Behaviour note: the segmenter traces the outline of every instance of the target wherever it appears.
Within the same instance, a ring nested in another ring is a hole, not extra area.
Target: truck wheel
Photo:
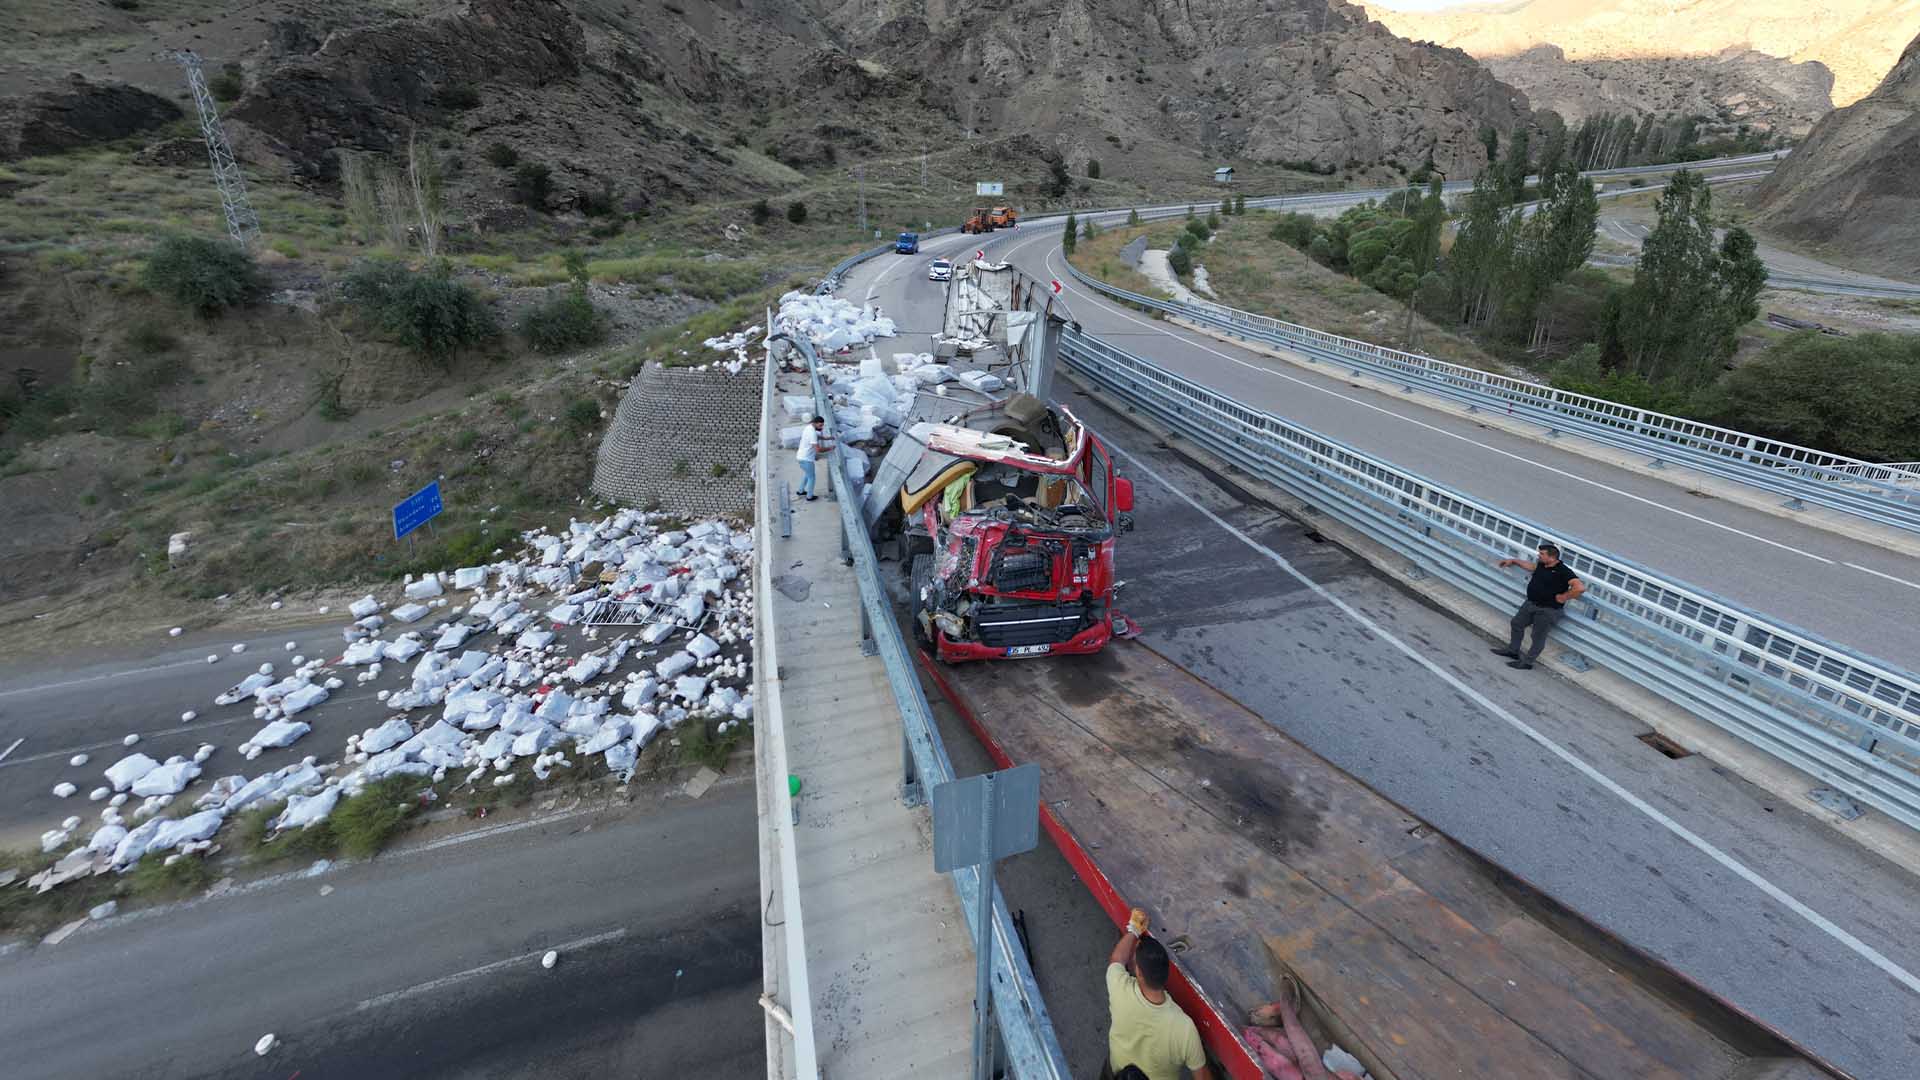
[[[914,639],[916,644],[937,658],[935,644],[923,626],[921,616],[927,608],[923,593],[933,583],[934,561],[932,554],[918,554],[913,557],[910,572],[910,588],[911,592],[910,619]]]

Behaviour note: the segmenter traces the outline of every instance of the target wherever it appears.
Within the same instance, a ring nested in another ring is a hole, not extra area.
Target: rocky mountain
[[[1133,0],[858,0],[459,0],[402,5],[376,1],[268,0],[243,7],[192,2],[177,18],[106,6],[12,54],[4,85],[52,93],[74,65],[98,86],[144,89],[180,101],[179,70],[155,56],[161,48],[194,47],[241,96],[224,109],[237,150],[248,165],[330,185],[339,175],[341,152],[391,153],[422,132],[477,172],[482,152],[497,142],[552,168],[553,207],[613,197],[625,208],[793,187],[803,172],[915,155],[929,147],[987,141],[1040,177],[1063,162],[1078,176],[1087,161],[1204,164],[1240,160],[1392,176],[1431,156],[1443,170],[1470,173],[1484,155],[1476,134],[1487,125],[1507,134],[1531,121],[1528,100],[1459,50],[1404,41],[1341,0],[1221,0],[1208,4],[1148,4]],[[97,51],[78,65],[32,62],[33,55],[74,56],[88,37],[143,34],[150,48]],[[480,187],[453,176],[450,189],[479,199]],[[503,197],[494,200],[502,225],[513,211]]]
[[[1514,0],[1429,11],[1394,11],[1395,0],[1367,0],[1368,11],[1399,35],[1461,48],[1481,59],[1515,55],[1540,44],[1556,45],[1573,61],[1720,56],[1727,48],[1749,50],[1799,63],[1817,61],[1834,74],[1833,101],[1844,106],[1867,94],[1894,64],[1902,44],[1920,31],[1920,0],[1830,0],[1818,4],[1795,0]]]
[[[1595,113],[1704,117],[1729,127],[1744,124],[1799,137],[1832,108],[1833,73],[1816,61],[1797,63],[1745,48],[1730,48],[1705,57],[1570,60],[1558,45],[1537,45],[1516,54],[1484,58],[1483,62],[1496,77],[1524,90],[1536,108],[1553,110],[1573,124]]]
[[[996,5],[883,0],[878,20],[862,4],[841,6],[830,16],[840,39],[863,55],[915,73],[974,130],[1030,129],[1060,144],[1070,160],[1106,155],[1108,144],[1155,140],[1212,158],[1317,164],[1324,169],[1416,166],[1430,151],[1443,170],[1468,172],[1484,158],[1476,133],[1489,124],[1505,134],[1529,122],[1528,101],[1458,50],[1402,41],[1356,6],[1333,0],[1221,0],[1206,4],[1143,4],[1126,0],[1010,0]]]
[[[1764,226],[1810,245],[1830,245],[1893,275],[1912,279],[1920,270],[1920,147],[1920,37],[1915,37],[1879,86],[1867,96],[1826,116],[1787,160],[1761,184],[1751,203]]]

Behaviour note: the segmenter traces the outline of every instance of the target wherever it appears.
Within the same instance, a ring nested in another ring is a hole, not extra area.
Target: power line
[[[243,248],[250,248],[261,232],[259,219],[249,200],[242,173],[220,120],[215,101],[204,78],[201,58],[191,50],[181,50],[165,54],[185,68],[189,86],[193,95],[203,136],[207,146],[213,178],[221,197],[228,232],[232,240]]]

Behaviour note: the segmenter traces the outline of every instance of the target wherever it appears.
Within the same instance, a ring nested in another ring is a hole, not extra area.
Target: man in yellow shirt
[[[1170,998],[1165,989],[1171,968],[1169,955],[1163,945],[1145,935],[1144,913],[1137,911],[1110,955],[1105,977],[1111,1018],[1106,1076],[1134,1065],[1151,1080],[1179,1080],[1182,1066],[1191,1071],[1194,1080],[1213,1080],[1196,1026]]]

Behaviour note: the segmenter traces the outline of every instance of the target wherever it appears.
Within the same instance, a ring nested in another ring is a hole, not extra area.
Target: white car
[[[953,272],[953,265],[950,261],[943,259],[937,259],[930,264],[927,278],[931,281],[951,281]]]

